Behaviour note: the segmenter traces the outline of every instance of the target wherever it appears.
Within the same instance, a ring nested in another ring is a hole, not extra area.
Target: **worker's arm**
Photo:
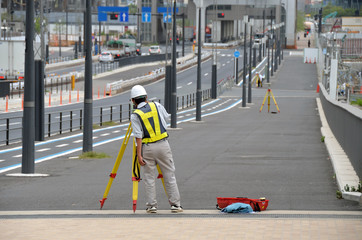
[[[142,138],[136,138],[136,142],[137,144],[136,149],[138,161],[141,166],[144,166],[146,164],[143,160],[142,153]]]

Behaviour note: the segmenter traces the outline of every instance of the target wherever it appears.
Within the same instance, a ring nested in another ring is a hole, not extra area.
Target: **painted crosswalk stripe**
[[[55,146],[58,148],[68,146],[70,144],[61,144],[59,145]]]
[[[46,148],[42,149],[36,150],[36,152],[42,152],[50,150],[50,148]]]

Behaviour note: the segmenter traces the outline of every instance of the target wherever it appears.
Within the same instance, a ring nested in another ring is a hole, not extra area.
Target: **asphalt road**
[[[316,107],[316,92],[317,77],[315,65],[302,64],[302,57],[286,56],[281,69],[271,80],[273,92],[281,112],[277,114],[267,113],[267,105],[260,114],[259,110],[267,88],[253,89],[253,104],[248,104],[248,108],[241,108],[241,88],[237,87],[219,97],[219,108],[207,116],[205,111],[201,122],[186,121],[178,123],[178,129],[170,129],[170,142],[176,165],[176,175],[180,190],[183,205],[185,209],[215,209],[216,197],[247,197],[254,198],[265,197],[270,200],[268,209],[277,210],[359,210],[358,203],[335,198],[337,188],[333,174],[333,170],[324,145],[321,141],[320,121]],[[99,209],[99,201],[102,197],[121,144],[120,140],[94,147],[96,152],[105,152],[113,157],[108,159],[82,160],[70,158],[79,155],[77,152],[37,164],[35,172],[51,174],[47,178],[17,178],[0,175],[0,210],[66,210]],[[131,148],[128,147],[103,209],[131,209],[132,205],[131,196],[132,192],[131,175]],[[159,180],[158,189],[159,209],[168,209],[168,203]],[[143,184],[141,180],[139,195],[138,209],[144,209]],[[276,111],[272,101],[271,111]],[[122,128],[119,136],[126,132]],[[19,172],[18,169],[9,172]]]

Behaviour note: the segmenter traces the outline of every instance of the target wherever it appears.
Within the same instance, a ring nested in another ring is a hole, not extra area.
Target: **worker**
[[[308,48],[310,48],[311,44],[310,40],[308,40]]]
[[[170,116],[162,105],[156,102],[148,102],[146,90],[141,85],[135,85],[131,90],[131,99],[136,108],[134,112],[131,116],[131,122],[133,130],[133,133],[136,139],[136,149],[138,160],[142,168],[144,177],[143,178],[145,186],[147,213],[157,213],[157,209],[156,188],[155,184],[156,176],[156,165],[158,164],[162,172],[168,197],[169,202],[171,206],[171,212],[176,213],[183,212],[183,208],[180,204],[180,196],[175,175],[175,167],[168,139],[168,134],[166,130],[167,124],[166,122]]]

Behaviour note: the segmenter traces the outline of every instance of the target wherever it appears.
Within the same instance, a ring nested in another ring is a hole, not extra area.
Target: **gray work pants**
[[[171,150],[169,144],[167,140],[162,140],[154,143],[143,144],[142,148],[142,152],[143,160],[147,163],[142,167],[143,171],[143,178],[145,186],[147,206],[153,206],[157,207],[156,190],[155,182],[158,175],[157,170],[156,164],[158,164],[162,172],[169,201],[170,205],[175,205],[180,206],[180,196],[176,180],[175,173],[175,168]]]

